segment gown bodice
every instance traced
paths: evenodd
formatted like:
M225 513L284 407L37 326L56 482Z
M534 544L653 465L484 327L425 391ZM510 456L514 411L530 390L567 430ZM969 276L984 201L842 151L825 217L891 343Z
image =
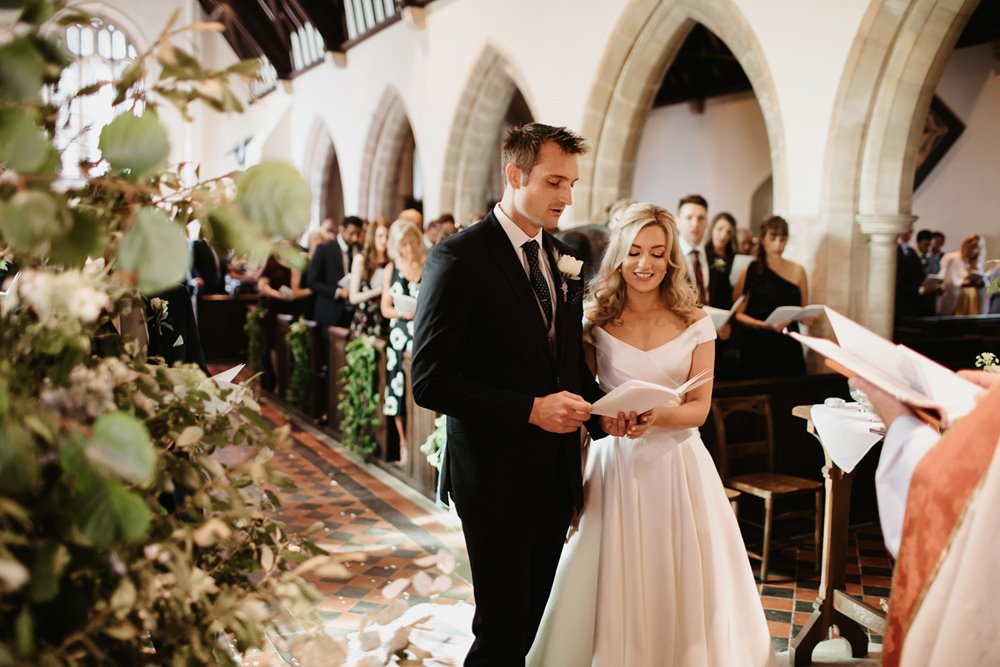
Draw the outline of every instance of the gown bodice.
M689 378L693 351L698 344L716 339L716 333L710 317L703 317L690 325L678 336L650 350L643 351L611 335L602 328L593 327L593 335L597 361L598 378L602 390L609 391L630 379L637 379L670 387L676 387L684 383Z

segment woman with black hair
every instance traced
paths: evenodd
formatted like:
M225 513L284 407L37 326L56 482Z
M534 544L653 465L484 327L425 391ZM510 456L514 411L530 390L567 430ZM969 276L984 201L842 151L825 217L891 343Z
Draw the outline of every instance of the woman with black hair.
M800 344L782 332L786 329L797 331L797 323L790 321L768 324L764 321L777 307L786 305L803 306L807 304L808 292L806 272L803 266L782 257L788 238L788 223L779 216L771 216L762 223L756 259L745 269L737 281L734 292L747 297L736 312L736 319L742 330L742 340L738 374L743 378L782 377L805 375L805 366L803 352Z

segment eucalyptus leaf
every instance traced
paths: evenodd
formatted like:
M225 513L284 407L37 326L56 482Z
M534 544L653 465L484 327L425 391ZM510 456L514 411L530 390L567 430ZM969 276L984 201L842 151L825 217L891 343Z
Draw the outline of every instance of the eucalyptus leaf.
M156 468L157 456L147 428L143 423L133 416L122 412L113 412L100 416L93 425L92 434L85 450L87 458L96 466L112 473L129 482L146 487L152 481Z
M309 222L310 210L310 191L308 185L295 168L285 162L266 161L252 167L236 177L237 193L236 202L243 214L258 224L267 234L289 239L296 238L302 234Z
M114 169L127 171L133 180L151 174L166 164L169 151L167 131L154 113L148 110L138 117L130 113L122 113L103 129L100 136L99 147L103 155Z
M140 290L146 294L156 293L179 284L186 274L188 263L188 243L184 231L161 211L145 207L137 214L136 218L122 239L118 252L118 261L121 268L136 272Z
M101 480L85 486L81 491L75 507L77 528L88 543L100 549L107 548L119 542L136 540L145 535L150 525L150 511L140 497L124 488L121 484L112 480Z
M27 190L16 193L7 203L0 203L0 233L10 246L29 253L40 245L64 234L70 225L69 215L51 195L37 191Z
M23 9L18 20L22 22L38 25L49 19L54 12L55 8L51 0L24 0L23 5Z
M48 540L39 544L31 574L30 591L31 599L36 602L44 602L54 599L58 594L62 575L71 558L68 550L64 544Z
M250 78L254 77L260 72L263 62L259 59L243 59L225 69L227 73L241 75Z
M33 438L20 426L11 424L0 430L0 495L14 495L32 491L37 485L39 474L38 456Z
M87 258L100 256L108 240L104 227L94 214L81 208L76 208L71 211L73 223L69 231L65 234L52 241L49 255L51 260L55 263L70 267L76 267L83 266Z
M45 60L25 36L0 46L0 99L18 102L28 101L37 97L41 89L45 73Z
M8 167L19 172L30 172L39 168L45 160L49 143L43 134L32 113L22 108L11 107L9 108L0 108L0 162L6 163Z

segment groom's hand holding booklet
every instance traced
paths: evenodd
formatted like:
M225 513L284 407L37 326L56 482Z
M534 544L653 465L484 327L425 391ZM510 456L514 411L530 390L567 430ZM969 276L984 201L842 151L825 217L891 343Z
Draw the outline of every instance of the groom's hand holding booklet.
M791 332L787 333L806 346L824 356L832 369L848 377L859 376L910 407L922 419L935 428L951 426L974 408L977 395L983 390L979 386L962 378L947 368L903 345L894 344L826 306L826 314L837 338L837 342Z
M640 415L656 407L679 404L682 395L712 380L714 376L707 375L709 369L705 369L678 387L672 388L636 379L630 379L614 389L592 405L592 414L611 417L615 417L620 413L629 414L633 412Z

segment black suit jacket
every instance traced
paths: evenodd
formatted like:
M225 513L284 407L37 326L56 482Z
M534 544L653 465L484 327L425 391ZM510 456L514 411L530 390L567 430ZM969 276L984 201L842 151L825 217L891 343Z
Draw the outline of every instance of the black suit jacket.
M197 239L192 244L192 261L191 274L192 278L201 278L204 282L201 294L225 294L225 263L213 250L207 241L203 239Z
M345 275L343 253L336 238L318 245L307 268L306 283L316 297L313 318L321 327L324 332L329 325L346 325L349 300L337 298L338 283Z
M191 297L183 286L179 285L146 299L145 306L149 356L162 357L169 366L179 362L196 364L208 375L208 371L200 339L199 327L194 315ZM156 315L151 306L151 299L159 297L167 302L167 318L157 325Z
M446 501L449 492L461 509L496 510L536 484L554 484L557 475L565 476L573 506L583 508L580 437L578 432L562 435L550 433L527 423L535 398L567 389L593 402L603 395L584 360L582 336L582 280L566 280L556 268L553 249L572 256L569 247L543 232L543 244L548 256L556 291L556 345L549 345L543 317L521 261L492 211L483 221L433 247L425 264L416 314L412 364L413 397L419 405L448 415L446 449L442 469L441 499ZM604 435L595 416L587 425L596 438Z
M909 249L906 253L897 242L897 258L895 293L895 318L910 317L925 314L919 290L926 276L922 261L915 250Z

